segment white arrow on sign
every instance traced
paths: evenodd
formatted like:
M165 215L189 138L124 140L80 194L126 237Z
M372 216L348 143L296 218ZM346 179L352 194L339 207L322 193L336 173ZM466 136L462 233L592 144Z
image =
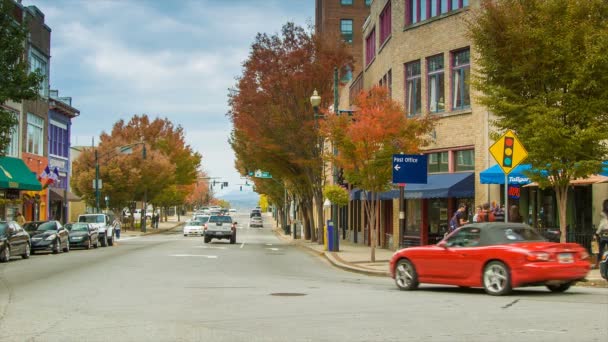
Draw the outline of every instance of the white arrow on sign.
M395 165L394 169L397 171L399 171L401 167L397 164L398 165Z

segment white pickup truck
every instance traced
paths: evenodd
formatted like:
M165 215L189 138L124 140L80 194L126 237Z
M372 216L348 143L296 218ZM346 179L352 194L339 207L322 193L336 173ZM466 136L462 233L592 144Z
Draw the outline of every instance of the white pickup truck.
M99 229L98 230L99 234L99 240L102 247L113 246L114 238L115 234L113 225L112 224L112 219L109 215L105 214L84 214L78 216L78 222L83 222L88 223Z

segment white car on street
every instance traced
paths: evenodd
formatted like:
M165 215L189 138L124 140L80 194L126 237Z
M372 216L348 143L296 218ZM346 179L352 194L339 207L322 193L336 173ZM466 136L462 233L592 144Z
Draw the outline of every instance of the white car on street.
M196 220L191 220L193 221L188 221L185 225L183 229L183 235L186 236L194 235L203 236L204 234L204 223L200 221Z

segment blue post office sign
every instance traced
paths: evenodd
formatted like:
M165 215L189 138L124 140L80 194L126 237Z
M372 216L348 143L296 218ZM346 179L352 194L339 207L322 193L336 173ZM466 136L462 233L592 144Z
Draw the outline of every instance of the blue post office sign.
M395 184L426 184L427 180L428 170L427 155L418 155L394 154L392 160L392 174L393 178L392 182Z

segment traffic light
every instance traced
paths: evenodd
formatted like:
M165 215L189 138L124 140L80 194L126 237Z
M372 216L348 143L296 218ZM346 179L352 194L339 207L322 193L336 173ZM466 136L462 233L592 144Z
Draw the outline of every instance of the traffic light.
M512 137L505 137L504 142L504 149L503 160L502 164L504 168L505 167L511 168L513 165L513 158L514 138Z

